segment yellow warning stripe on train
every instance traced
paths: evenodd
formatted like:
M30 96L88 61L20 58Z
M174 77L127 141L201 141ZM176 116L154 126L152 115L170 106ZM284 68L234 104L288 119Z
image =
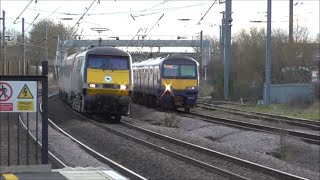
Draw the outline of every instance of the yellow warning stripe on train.
M112 95L123 96L129 96L129 91L127 90L122 90L116 89L118 90L108 89L100 89L88 88L87 90L87 94L90 95L99 95L97 94L101 95L106 94Z
M5 180L18 180L18 177L13 174L2 174L2 176L3 176Z

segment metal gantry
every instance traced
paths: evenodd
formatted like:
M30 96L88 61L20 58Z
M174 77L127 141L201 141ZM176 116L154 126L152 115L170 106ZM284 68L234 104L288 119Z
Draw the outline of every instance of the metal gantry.
M67 47L88 47L92 45L99 46L99 45L103 46L122 47L198 47L202 49L199 61L202 67L202 71L207 72L206 70L207 66L211 59L211 45L209 40L152 40L97 40L63 40L60 36L58 43L59 48L57 48L56 59L55 66L60 66L63 59L65 55ZM201 79L207 80L207 77L205 72Z

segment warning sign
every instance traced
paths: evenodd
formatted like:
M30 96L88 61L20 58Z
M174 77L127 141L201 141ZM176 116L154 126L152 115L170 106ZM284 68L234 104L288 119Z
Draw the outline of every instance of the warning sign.
M25 84L21 90L17 98L20 99L33 99L33 96L31 92L30 91L30 90L26 84Z
M0 112L3 111L13 111L13 103L0 103Z
M36 112L37 110L37 82L35 81L0 81L0 112Z
M5 82L0 82L0 101L6 101L10 99L12 95L13 92L12 89L11 85Z
M17 104L17 110L20 111L34 111L34 102L32 101L18 101Z

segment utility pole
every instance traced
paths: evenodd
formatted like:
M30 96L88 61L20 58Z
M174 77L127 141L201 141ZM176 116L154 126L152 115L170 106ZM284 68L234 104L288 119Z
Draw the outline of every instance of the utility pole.
M265 85L264 98L264 102L266 106L269 106L270 104L270 83L271 59L271 7L272 5L271 0L268 0L267 5L267 33L266 50L266 63L265 72Z
M3 48L2 52L3 68L3 75L6 75L6 65L7 67L6 58L5 51L6 51L5 36L5 28L6 30L5 23L5 11L3 11L2 21L3 25L2 34L2 50Z
M0 36L0 65L3 65L1 64L2 60L2 38L5 38L1 35L3 35L1 31ZM2 29L2 25L0 22L0 29ZM0 16L0 20L3 20L2 16L1 18ZM0 74L1 75L3 75L3 71L2 74ZM1 17L1 13L0 15Z
M289 0L289 44L292 45L293 41L293 0Z
M224 63L224 97L226 100L229 99L229 71L230 67L229 67L231 52L231 26L232 20L231 16L232 12L232 0L226 0L225 3L225 19L224 23L225 33L225 41L224 58L225 56Z
M222 19L220 29L220 59L223 64L225 60L224 59L225 55L224 57L225 40L225 13L224 11L220 13L222 13Z
M22 52L23 56L22 55L23 69L23 75L26 75L26 69L25 54L25 36L24 31L25 33L24 24L25 24L24 21L26 19L22 18L22 46L21 44L22 48Z
M48 22L46 22L45 33L45 58L47 62L48 60L48 29L47 25L48 27Z
M200 73L199 71L200 75L200 80L204 79L203 78L203 32L201 29L200 34L200 64L199 62L200 68Z

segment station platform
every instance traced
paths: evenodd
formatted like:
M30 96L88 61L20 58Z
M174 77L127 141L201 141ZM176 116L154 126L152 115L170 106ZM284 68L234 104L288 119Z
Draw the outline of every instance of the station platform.
M115 171L110 169L102 168L96 168L88 167L90 168L76 167L77 168L68 167L61 169L54 169L47 171L32 172L29 167L28 169L24 168L25 172L22 170L10 173L9 172L3 173L1 173L1 175L0 180L92 180L128 180L128 178L127 178Z

